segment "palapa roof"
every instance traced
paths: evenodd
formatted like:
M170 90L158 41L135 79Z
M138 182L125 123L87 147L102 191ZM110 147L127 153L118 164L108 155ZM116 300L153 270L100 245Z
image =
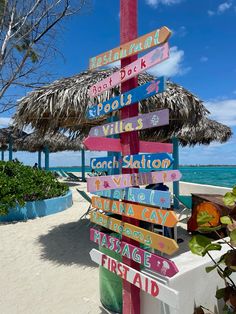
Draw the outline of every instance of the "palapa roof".
M53 133L48 133L43 136L39 134L37 133L39 132L35 132L15 141L15 147L20 151L27 151L31 152L42 151L47 146L50 152L55 152L69 150L75 150L75 151L83 149L83 145L79 139L75 140L71 140L66 136L62 134L58 133L52 134Z
M2 128L0 128L0 145L5 146L9 143L10 135L12 138L14 142L15 140L25 136L27 133L18 129L13 129L13 128L11 125L10 127Z
M88 90L92 85L115 72L118 68L109 68L111 69L86 71L72 77L61 79L33 91L19 101L17 111L14 118L14 122L18 127L22 128L29 125L34 128L43 133L47 131L56 131L63 128L72 132L80 131L83 133L86 128L104 123L107 117L105 116L92 120L86 119L86 109L88 105L93 104L107 100L119 94L119 85L94 98L88 97ZM155 111L159 109L166 108L170 108L170 128L176 131L186 125L191 125L197 123L201 118L209 113L200 99L179 85L172 82L167 82L167 88L165 92L151 97L140 102L140 112L145 113ZM142 85L156 78L148 73L143 73L139 75L139 85Z

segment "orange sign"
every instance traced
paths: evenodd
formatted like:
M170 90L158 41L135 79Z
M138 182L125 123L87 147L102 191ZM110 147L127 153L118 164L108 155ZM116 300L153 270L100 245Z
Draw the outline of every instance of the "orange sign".
M177 224L178 220L176 215L173 210L167 210L141 205L133 204L125 202L119 201L93 196L92 199L92 206L98 209L108 212L141 220L156 224L158 224L169 227L173 227Z
M106 215L102 214L97 211L93 211L91 215L91 222L95 223L111 230L137 241L169 255L171 255L177 251L179 247L175 240L171 239L150 231L141 228L128 223L123 222L117 219L112 218Z

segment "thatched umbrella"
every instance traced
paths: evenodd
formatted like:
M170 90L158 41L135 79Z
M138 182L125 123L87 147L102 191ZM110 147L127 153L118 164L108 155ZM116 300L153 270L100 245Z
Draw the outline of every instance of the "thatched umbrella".
M101 95L95 98L89 98L88 91L90 86L115 72L116 68L97 71L85 71L75 76L58 80L48 85L35 90L31 92L25 97L20 100L18 106L14 119L14 123L21 128L29 125L43 133L49 130L56 131L62 128L74 132L78 131L83 133L85 128L104 123L107 118L106 116L93 120L87 120L85 113L89 104L93 104L107 100L120 93L119 85L107 91ZM169 108L170 112L170 125L173 130L178 130L186 125L191 125L197 123L201 118L209 113L202 103L202 101L184 88L172 82L167 82L167 88L165 92L154 96L141 102L140 105L140 112L144 113L154 111L163 108ZM156 77L146 73L139 74L139 85L143 85Z

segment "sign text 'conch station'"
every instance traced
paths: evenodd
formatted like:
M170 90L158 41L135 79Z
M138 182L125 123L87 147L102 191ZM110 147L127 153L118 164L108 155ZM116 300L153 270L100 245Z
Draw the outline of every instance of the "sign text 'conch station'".
M114 73L110 76L95 84L89 89L89 96L94 97L115 86L130 79L157 64L160 63L169 58L169 46L166 42L164 45L156 48L142 57L123 68Z
M88 108L87 115L88 119L93 119L100 116L110 113L114 111L133 104L142 100L150 97L158 93L161 93L165 91L166 87L164 76L147 83L118 96L101 103L99 103Z
M134 186L145 185L157 183L161 183L177 181L181 178L181 173L177 170L169 170L165 171L143 172L138 173L126 174L116 175L93 177L87 178L87 191L92 192L103 190L107 190L112 189L129 187Z
M147 49L154 47L163 43L167 41L171 34L171 31L165 26L142 36L111 50L101 54L95 57L90 58L89 67L90 69L94 69L98 67L112 63L123 58L128 57L133 55L144 51Z
M136 226L111 217L104 214L102 214L97 211L93 211L90 218L91 222L92 222L101 226L109 229L122 235L137 241L150 247L160 251L169 255L173 254L177 251L179 247L175 240L150 231Z
M127 243L123 241L121 241L117 238L110 236L95 229L91 228L90 231L90 240L96 243L100 246L104 247L115 252L123 257L126 257L136 262L145 266L145 267L153 270L164 276L171 277L178 273L178 269L174 262L166 258L157 255Z
M149 128L157 127L165 125L168 125L169 121L169 111L170 110L166 109L161 110L145 114L142 114L138 116L106 124L101 126L93 127L90 129L89 136L102 137L126 132L137 131Z
M165 153L161 153L157 154L140 154L123 156L123 157L117 160L116 156L110 157L106 157L90 158L90 167L93 169L112 169L131 168L143 169L154 170L161 170L166 169L170 167L173 161L172 157Z
M120 139L106 138L104 137L98 140L97 137L92 137L88 136L83 142L87 149L91 150L100 151L120 152L122 151ZM148 142L144 141L139 141L139 146L140 152L147 153L154 153L161 152L172 153L173 151L173 145L169 143Z
M102 198L97 196L98 197L92 196L92 206L98 209L115 214L137 219L155 224L159 224L163 226L173 227L177 224L178 220L176 214L171 210L166 210L158 208L151 207L119 201Z
M94 249L90 250L90 256L93 261L99 265L102 266L123 279L131 283L142 290L156 298L160 300L174 308L179 308L179 299L177 291L155 280L132 268L123 263L119 262L112 258Z

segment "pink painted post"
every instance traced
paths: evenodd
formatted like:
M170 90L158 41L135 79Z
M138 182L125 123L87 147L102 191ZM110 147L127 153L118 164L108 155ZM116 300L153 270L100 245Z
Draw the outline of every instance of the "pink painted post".
M120 0L120 43L123 44L136 38L137 38L137 0ZM140 289L123 279L123 314L140 314ZM137 154L139 153L139 141L138 132L134 131L121 134L121 139L122 155ZM121 119L129 118L138 115L138 103L121 109ZM121 84L121 93L123 93L138 86L138 77L135 77ZM125 257L122 258L123 263L139 271L140 267L139 264ZM137 60L138 56L136 55L121 60L121 68ZM137 226L139 225L139 220L126 217L122 217L122 221L130 223ZM124 236L121 236L123 240L130 244L138 247L139 243ZM127 173L138 172L138 169L123 169L121 173Z

